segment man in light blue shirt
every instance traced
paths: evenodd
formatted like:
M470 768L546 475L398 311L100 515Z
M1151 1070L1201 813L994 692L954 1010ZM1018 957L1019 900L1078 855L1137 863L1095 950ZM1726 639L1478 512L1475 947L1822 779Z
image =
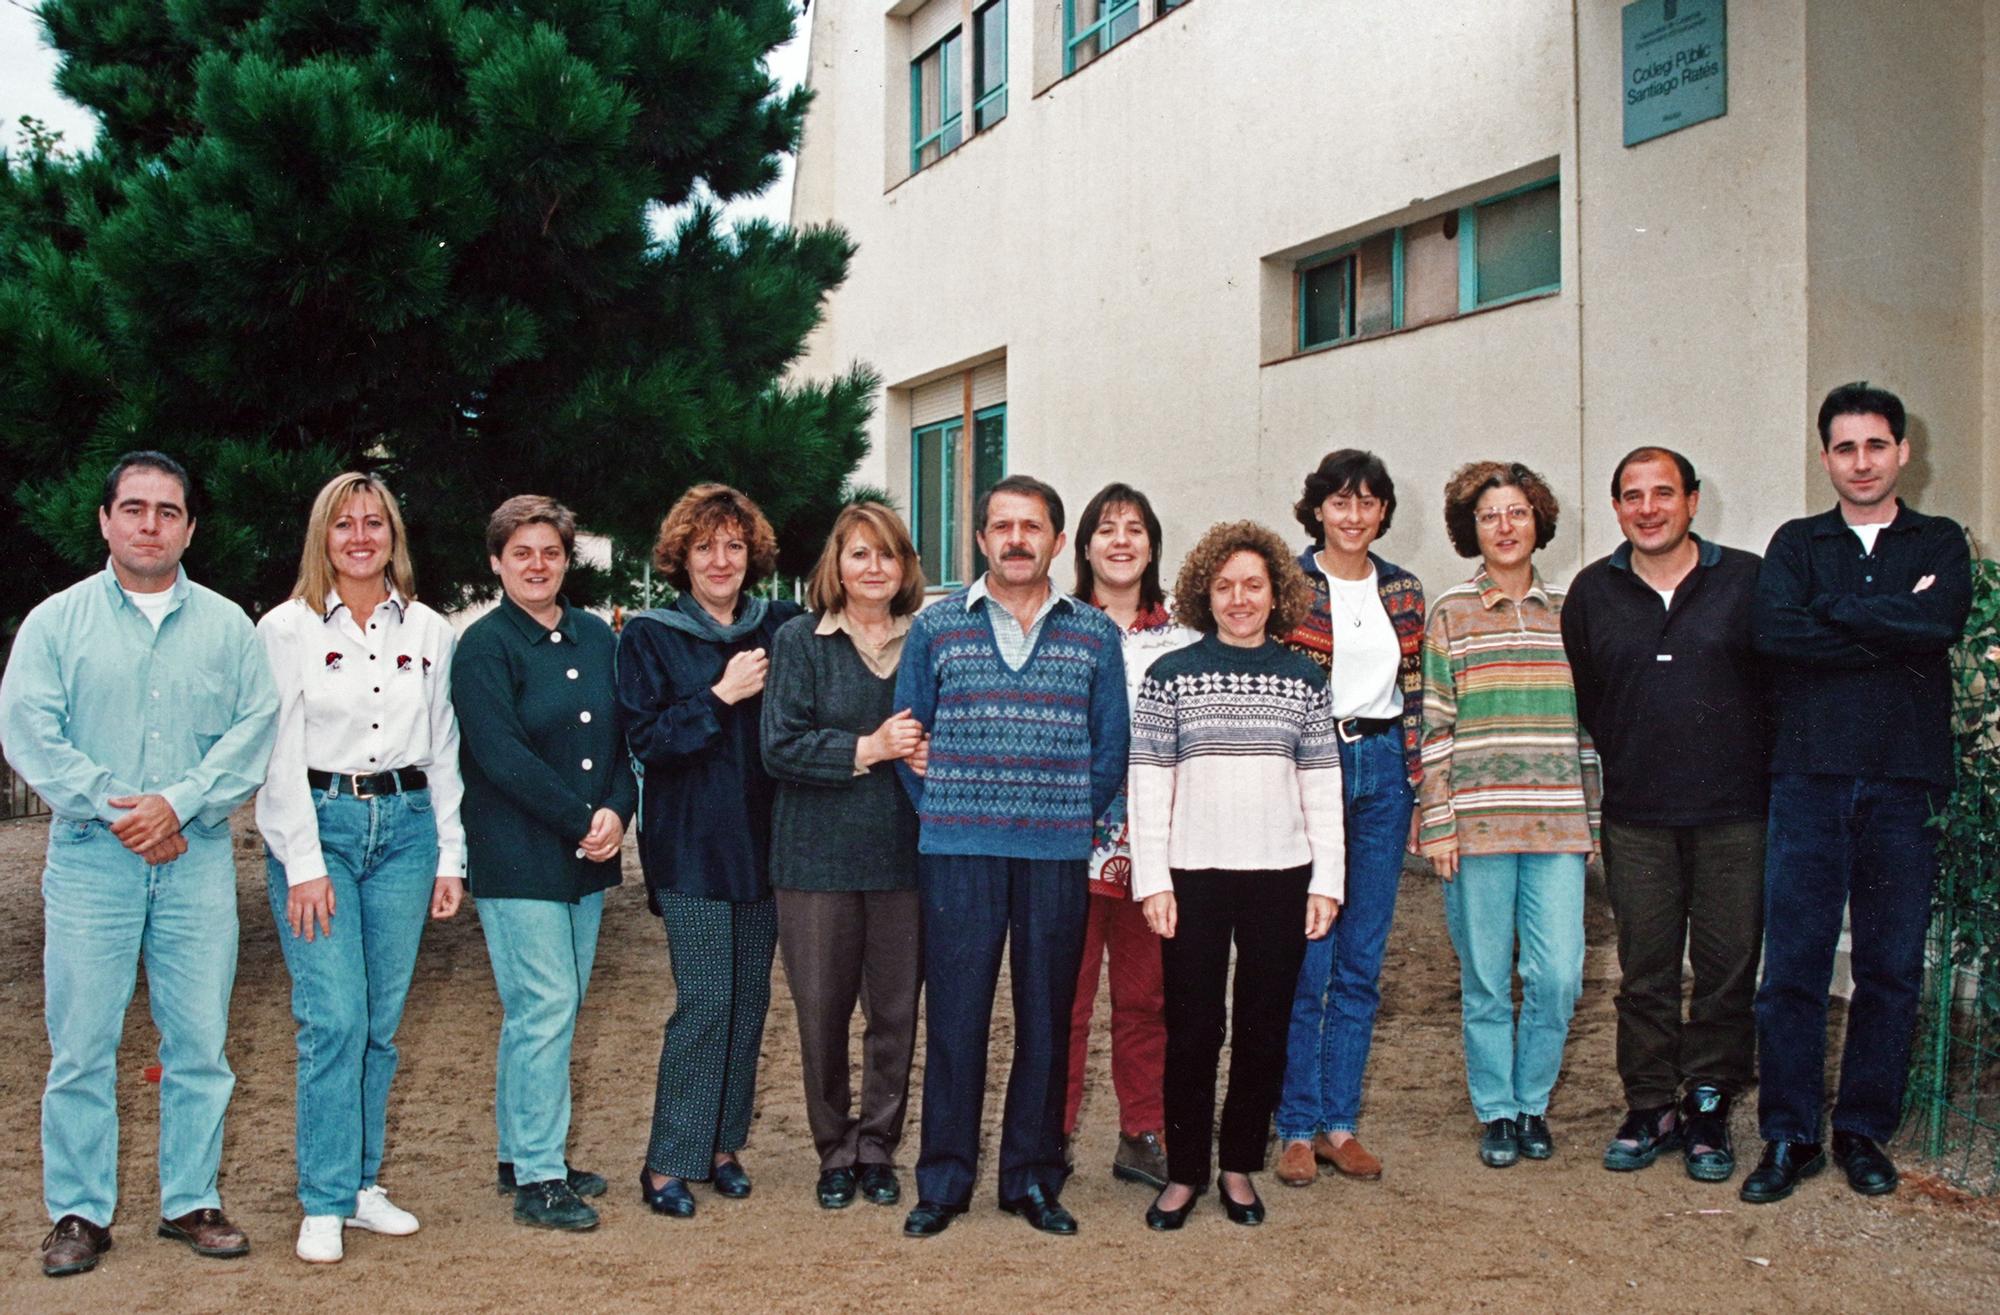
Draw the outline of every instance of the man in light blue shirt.
M237 909L229 814L260 787L275 731L278 700L265 652L240 607L190 580L178 564L194 532L191 480L177 462L155 451L122 456L108 475L98 521L111 555L107 569L45 600L23 621L0 685L0 746L14 769L53 810L44 876L46 1021L52 1054L42 1108L44 1196L54 1227L42 1245L43 1272L53 1277L85 1272L110 1248L117 1173L116 1055L140 957L144 956L162 1067L159 1159L162 1205L159 1233L209 1256L242 1256L249 1242L222 1213L217 1187L223 1117L235 1081L223 1052L237 957Z

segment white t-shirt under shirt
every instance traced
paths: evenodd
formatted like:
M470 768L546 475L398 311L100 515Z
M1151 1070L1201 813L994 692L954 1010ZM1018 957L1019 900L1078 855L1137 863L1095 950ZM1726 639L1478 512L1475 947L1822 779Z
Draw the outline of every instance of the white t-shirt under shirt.
M1392 718L1401 715L1404 700L1399 687L1401 650L1396 633L1380 598L1377 574L1372 567L1365 579L1349 581L1327 575L1332 651L1331 689L1334 716L1342 720L1349 717Z
M1872 553L1877 539L1887 521L1869 524L1849 524L1848 528L1854 532L1861 542L1865 553Z
M172 588L143 593L127 589L122 590L128 599L146 617L157 634L165 617L172 609L174 600Z

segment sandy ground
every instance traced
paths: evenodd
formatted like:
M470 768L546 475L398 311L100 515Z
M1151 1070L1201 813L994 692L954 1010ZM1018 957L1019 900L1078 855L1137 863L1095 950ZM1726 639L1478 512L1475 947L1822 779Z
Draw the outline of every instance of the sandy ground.
M799 1088L792 1009L779 971L747 1164L757 1191L740 1203L699 1191L700 1217L688 1223L651 1216L636 1195L660 1032L672 999L661 926L646 912L633 861L608 907L598 969L576 1045L573 1159L612 1178L601 1229L583 1236L519 1228L493 1189L492 1063L500 1015L474 913L429 931L400 1039L404 1059L392 1100L385 1182L424 1225L407 1240L350 1233L345 1264L315 1269L293 1259L292 1046L288 985L262 893L262 859L238 819L242 950L230 1051L238 1076L222 1168L223 1199L256 1248L242 1261L205 1261L154 1237L156 1089L142 1079L155 1045L142 982L119 1065L123 1149L117 1246L95 1273L58 1282L40 1277L35 1248L48 1227L40 1201L38 1104L48 1056L41 1014L39 871L45 824L0 823L0 868L16 895L0 907L0 1137L0 1310L41 1312L447 1311L700 1309L1148 1311L1180 1306L1238 1311L2000 1311L2000 1220L1993 1211L1939 1205L1916 1191L1865 1201L1829 1173L1777 1207L1744 1207L1732 1188L1695 1185L1670 1161L1633 1176L1603 1172L1597 1154L1621 1113L1612 1062L1614 961L1602 902L1591 903L1586 986L1552 1112L1557 1158L1498 1173L1477 1164L1458 1039L1456 971L1433 882L1409 878L1390 951L1363 1128L1388 1170L1374 1185L1327 1178L1302 1191L1261 1178L1270 1221L1256 1231L1230 1226L1210 1200L1179 1235L1152 1235L1141 1221L1148 1191L1109 1178L1116 1128L1103 1021L1094 1032L1077 1176L1063 1197L1082 1222L1078 1238L1049 1239L991 1208L998 1099L988 1101L987 1166L974 1211L935 1241L904 1240L899 1209L818 1210L810 1195L816 1171ZM994 1092L1005 1078L1005 1013L995 1024ZM1736 1134L1754 1152L1754 1126L1744 1110Z

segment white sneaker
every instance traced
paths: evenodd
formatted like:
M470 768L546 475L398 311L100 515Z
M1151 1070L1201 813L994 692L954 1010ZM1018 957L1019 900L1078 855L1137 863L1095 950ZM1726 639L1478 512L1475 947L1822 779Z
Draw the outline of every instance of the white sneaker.
M325 1264L338 1263L343 1259L344 1249L341 1217L337 1215L307 1215L302 1219L295 1250L298 1258L309 1263Z
M399 1236L414 1234L420 1227L418 1218L391 1202L382 1186L378 1184L361 1190L357 1194L354 1214L345 1221L346 1227L363 1229L384 1235Z

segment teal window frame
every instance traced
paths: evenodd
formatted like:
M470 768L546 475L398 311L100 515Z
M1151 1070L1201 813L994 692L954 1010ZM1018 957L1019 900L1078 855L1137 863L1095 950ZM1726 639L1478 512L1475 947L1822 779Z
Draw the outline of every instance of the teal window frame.
M1399 331L1405 327L1405 226L1394 227L1391 254L1391 319L1389 329L1364 334L1354 331L1357 320L1357 279L1351 274L1347 281L1348 308L1345 316L1349 332L1317 341L1307 338L1305 279L1310 272L1337 261L1350 260L1366 243L1381 236L1381 230L1300 259L1294 268L1295 332L1296 350L1303 353ZM1480 301L1477 238L1479 212L1484 208L1543 188L1560 187L1560 175L1551 175L1480 199L1456 210L1459 269L1458 288L1458 315L1503 306L1560 292L1560 231L1558 235L1558 275L1554 281L1485 302Z
M973 469L968 473L972 481L971 502L975 509L982 490L979 475L978 431L982 424L997 419L1000 424L1000 445L998 478L1004 478L1008 468L1007 461L1009 437L1006 417L1007 407L1004 401L974 411L971 450ZM973 577L983 574L988 564L974 537L970 542Z
M960 94L958 61L964 57L960 49L963 31L955 27L911 61L911 173L915 174L925 167L922 156L925 149L936 143L939 161L963 142L963 111L958 105ZM940 115L938 128L926 135L923 123L923 65L935 53L938 57Z
M911 432L911 526L919 563L926 557L925 527L926 513L923 498L923 448L926 440L936 435L941 468L938 486L944 505L939 509L937 557L947 578L928 581L932 586L961 584L966 582L955 579L957 556L956 491L965 421L962 414L945 420L913 428Z
M982 131L995 125L1006 117L1008 110L1007 94L1009 77L1007 44L1008 16L1008 0L990 0L972 13L973 47L972 53L974 82L973 124L975 132ZM996 8L999 34L999 81L991 87L980 86L986 67L986 25L981 19Z
M1077 71L1076 59L1078 47L1093 38L1099 38L1097 54L1099 58L1117 44L1131 35L1142 25L1143 16L1137 14L1141 0L1103 0L1097 19L1079 33L1076 24L1076 0L1064 0L1064 69L1065 77ZM1114 24L1129 13L1142 21L1134 23L1133 30L1121 36L1115 35Z

